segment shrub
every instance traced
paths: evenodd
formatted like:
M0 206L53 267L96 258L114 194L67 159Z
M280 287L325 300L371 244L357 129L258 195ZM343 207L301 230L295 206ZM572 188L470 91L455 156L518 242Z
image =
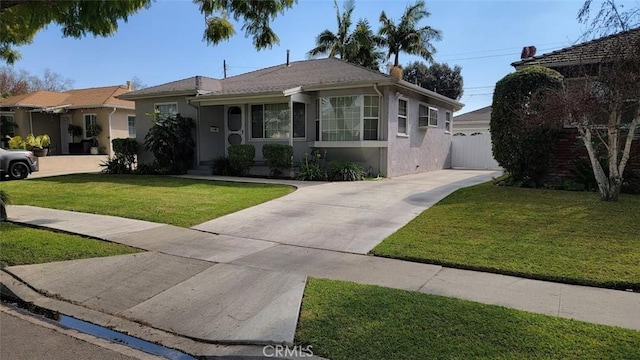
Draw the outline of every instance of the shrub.
M132 172L132 169L130 169L122 158L114 157L101 163L100 166L103 167L102 172L109 174L128 174Z
M279 144L265 144L262 148L263 157L266 161L269 168L272 176L279 176L282 174L282 170L290 167L293 156L293 147L289 145Z
M326 180L327 176L326 172L321 168L319 162L319 158L312 153L311 160L305 154L305 159L301 163L300 169L296 179L306 181L313 181Z
M531 105L531 99L533 95L542 96L549 90L562 88L562 76L557 72L547 68L536 66L532 66L517 71L506 76L497 82L494 93L490 126L493 148L493 155L500 165L517 181L531 179L537 186L541 185L550 163L559 130L559 126L550 122L549 124L535 123L531 120L536 111Z
M212 167L212 174L215 175L221 175L223 176L234 175L232 169L230 161L228 157L221 156L213 160Z
M228 147L228 155L231 169L233 174L238 175L242 175L249 171L253 165L253 161L255 157L255 148L253 145L243 144L239 144L237 145L232 145Z
M134 166L136 161L136 157L138 150L139 145L136 139L130 138L120 138L112 140L113 149L114 153L114 157L120 159L127 168L128 168L129 172L133 171Z
M158 173L154 164L138 163L136 168L133 173L137 175L154 175L158 174Z
M365 170L356 164L349 161L336 159L329 163L329 180L334 181L354 181L363 180L366 174Z
M145 137L145 147L154 154L155 158L153 165L158 173L169 174L185 174L192 164L195 152L195 143L192 137L192 131L195 126L193 119L182 117L179 113L174 117L162 118L158 118Z

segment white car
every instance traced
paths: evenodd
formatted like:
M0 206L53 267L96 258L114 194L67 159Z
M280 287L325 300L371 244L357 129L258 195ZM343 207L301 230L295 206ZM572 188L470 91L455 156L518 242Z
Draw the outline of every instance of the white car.
M38 171L38 163L37 158L31 151L23 150L10 150L0 149L0 180L4 180L4 178L8 176L13 179L23 179L33 172Z

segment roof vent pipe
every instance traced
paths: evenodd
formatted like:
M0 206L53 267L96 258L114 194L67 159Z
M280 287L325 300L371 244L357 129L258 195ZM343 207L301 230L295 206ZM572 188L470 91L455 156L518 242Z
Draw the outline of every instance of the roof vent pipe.
M287 67L290 66L290 51L288 48L286 51L286 65Z

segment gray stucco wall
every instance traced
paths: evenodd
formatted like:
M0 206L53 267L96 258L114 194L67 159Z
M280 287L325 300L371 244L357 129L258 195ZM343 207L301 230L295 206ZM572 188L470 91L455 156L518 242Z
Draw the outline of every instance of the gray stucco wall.
M385 98L389 98L387 115L389 119L388 138L388 153L387 176L392 177L427 171L450 168L451 133L445 131L445 111L452 111L441 104L411 92L390 88L385 88ZM418 108L420 102L425 103L432 107L438 108L438 126L425 129L420 129L418 123ZM407 136L398 134L398 99L401 97L407 101L408 110L407 123Z
M199 160L201 165L211 164L214 159L225 155L225 139L224 106L202 106L200 109L200 115L198 123L197 139L199 154ZM212 127L217 128L218 132L212 132Z

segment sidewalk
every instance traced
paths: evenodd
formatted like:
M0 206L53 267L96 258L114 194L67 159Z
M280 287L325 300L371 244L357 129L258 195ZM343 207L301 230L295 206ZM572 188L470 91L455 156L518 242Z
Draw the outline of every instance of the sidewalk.
M264 320L260 316L274 312L289 320L281 324L286 335L279 339L292 342L305 276L344 280L453 297L567 318L640 330L640 294L621 291L533 280L488 273L454 269L444 267L328 250L307 248L259 240L249 241L226 235L217 235L196 230L135 220L23 206L11 206L8 210L11 221L46 227L104 239L140 248L152 252L107 258L89 259L47 264L10 267L5 270L40 290L103 311L114 312L161 329L169 329L193 338L202 336L194 330L208 327L208 340L226 340L239 343L276 341L268 328L261 339L246 337L247 333L239 334L234 338L218 338L228 330L211 331L211 319L230 308L206 309L210 301L203 301L213 293L219 293L217 278L238 279L238 274L244 274L233 288L243 290L224 300L235 312L246 312L238 322L250 321L252 327ZM288 282L288 286L259 286L265 278ZM255 302L268 293L278 304ZM156 289L146 289L149 294L137 294L143 284L154 285ZM112 294L103 289L123 289L126 293ZM282 292L290 295L285 301L277 302ZM121 224L118 231L114 230L115 223ZM91 293L91 283L97 291ZM269 293L272 288L281 290Z

